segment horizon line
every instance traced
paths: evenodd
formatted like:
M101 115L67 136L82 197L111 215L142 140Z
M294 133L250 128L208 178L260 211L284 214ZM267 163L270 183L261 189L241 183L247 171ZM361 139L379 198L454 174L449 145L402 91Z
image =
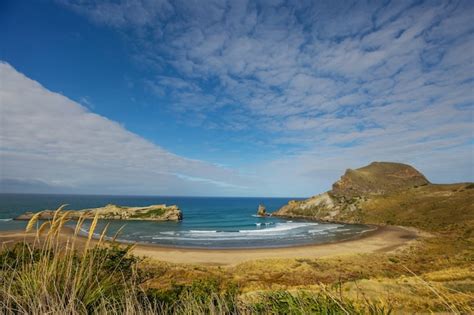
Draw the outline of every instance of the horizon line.
M21 195L42 195L75 196L100 196L109 197L107 196L114 197L162 197L167 198L171 197L190 198L287 198L285 199L294 198L302 199L306 198L310 198L312 196L207 196L185 195L151 195L145 194L141 195L127 194L101 194L79 193L46 193L24 192L0 192L0 195L14 194Z

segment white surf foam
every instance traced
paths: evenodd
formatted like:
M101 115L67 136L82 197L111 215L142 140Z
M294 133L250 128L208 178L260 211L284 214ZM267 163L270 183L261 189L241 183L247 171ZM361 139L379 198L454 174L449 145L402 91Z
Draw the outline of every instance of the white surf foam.
M276 233L288 231L300 228L308 227L309 226L318 225L318 223L299 223L287 222L285 223L278 223L274 226L269 228L253 230L239 230L239 233L248 234L254 234Z
M4 222L11 221L14 219L12 218L7 218L5 219L0 219L0 221Z

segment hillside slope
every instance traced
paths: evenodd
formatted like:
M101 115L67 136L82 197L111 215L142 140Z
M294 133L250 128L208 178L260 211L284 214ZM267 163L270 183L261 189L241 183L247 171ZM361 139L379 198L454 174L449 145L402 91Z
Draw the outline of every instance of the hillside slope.
M429 182L424 175L411 166L406 164L387 162L374 162L366 166L355 170L350 169L346 170L345 174L338 181L334 183L331 191L333 195L347 198L367 195L384 194L408 188L429 184Z
M412 167L404 164L385 162L374 162L367 166L354 170L348 170L333 186L332 190L302 201L291 201L272 215L287 217L302 217L326 221L338 221L345 222L401 225L418 227L430 230L436 230L448 228L458 224L472 224L474 217L474 184L470 183L450 184L443 185L431 184L422 174Z

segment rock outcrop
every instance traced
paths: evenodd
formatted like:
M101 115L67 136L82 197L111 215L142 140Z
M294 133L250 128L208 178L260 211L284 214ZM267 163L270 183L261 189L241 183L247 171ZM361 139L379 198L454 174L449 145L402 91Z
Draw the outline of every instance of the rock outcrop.
M176 205L168 206L164 204L160 205L154 205L142 207L128 207L109 204L103 207L78 210L62 210L61 213L68 212L68 218L75 220L82 216L87 219L93 219L97 213L99 219L116 220L132 220L155 221L178 221L183 219L182 213ZM45 220L49 220L53 218L55 210L44 210L39 212L39 219ZM17 220L29 220L37 213L31 212L27 212L14 219Z
M378 196L392 193L410 188L421 186L429 184L429 182L421 173L411 166L405 164L388 162L374 162L369 165L355 170L348 169L345 173L338 181L334 183L331 190L302 201L291 201L271 215L277 216L292 217L303 217L327 221L360 222L360 212L363 207L363 204L373 196Z
M258 207L257 214L257 216L263 217L268 216L267 212L266 211L266 207L264 205L260 204Z

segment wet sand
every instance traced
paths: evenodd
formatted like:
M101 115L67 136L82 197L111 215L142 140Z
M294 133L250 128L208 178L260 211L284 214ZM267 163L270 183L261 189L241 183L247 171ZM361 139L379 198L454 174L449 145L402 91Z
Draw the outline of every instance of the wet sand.
M385 226L373 228L375 229L365 233L354 239L322 244L298 246L279 248L245 249L198 249L165 247L157 245L137 244L132 253L138 256L174 263L215 265L235 265L246 261L262 259L283 258L318 258L377 252L387 252L395 250L418 237L419 233L415 230L402 227ZM21 231L5 231L0 233L0 247L10 246L16 242L25 240L31 242L34 238L34 234ZM72 230L66 229L62 233L61 238L65 241L72 236ZM85 245L85 237L79 237L79 245Z

